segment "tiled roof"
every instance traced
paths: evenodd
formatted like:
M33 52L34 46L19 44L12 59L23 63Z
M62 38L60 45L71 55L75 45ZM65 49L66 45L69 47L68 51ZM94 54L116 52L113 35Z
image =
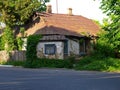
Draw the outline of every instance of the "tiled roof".
M83 37L81 36L87 34L96 36L100 29L98 25L93 21L90 19L88 19L82 16L76 15L59 14L47 13L41 13L40 16L40 21L36 23L26 31L27 35L34 34L53 34L53 35L58 34L65 35L76 36Z

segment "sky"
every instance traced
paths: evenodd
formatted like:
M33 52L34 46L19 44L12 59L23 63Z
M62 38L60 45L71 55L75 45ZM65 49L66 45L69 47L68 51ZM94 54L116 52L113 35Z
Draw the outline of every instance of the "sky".
M102 22L102 21L105 16L105 14L103 14L101 9L99 9L100 5L100 0L57 0L58 4L58 13L63 14L67 14L68 10L68 8L72 8L73 15L81 15L90 19L98 20L98 21ZM46 4L48 5L48 4L52 5L52 13L57 13L56 4L56 0L50 0L50 2Z

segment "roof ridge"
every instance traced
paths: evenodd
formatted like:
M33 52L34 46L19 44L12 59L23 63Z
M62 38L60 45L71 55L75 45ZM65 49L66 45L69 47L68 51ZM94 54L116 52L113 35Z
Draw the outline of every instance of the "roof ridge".
M89 20L93 20L91 19L81 15L74 15L76 14L70 15L62 13L49 13L43 12L41 13L37 13L41 16L45 16L43 17L54 15L65 15L71 17L78 16Z

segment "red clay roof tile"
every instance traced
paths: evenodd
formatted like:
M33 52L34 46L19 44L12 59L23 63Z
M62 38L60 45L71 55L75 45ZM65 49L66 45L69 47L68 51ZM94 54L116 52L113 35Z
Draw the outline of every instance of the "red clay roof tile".
M81 33L82 34L88 34L96 36L100 29L100 28L95 22L90 19L88 19L82 16L76 15L70 15L72 16L65 14L56 14L50 13L52 14L48 13L50 14L46 13L41 13L40 20L37 24L36 22L34 26L30 28L26 31L27 35L34 34L55 34L53 35L58 34L67 35L78 36L82 37Z

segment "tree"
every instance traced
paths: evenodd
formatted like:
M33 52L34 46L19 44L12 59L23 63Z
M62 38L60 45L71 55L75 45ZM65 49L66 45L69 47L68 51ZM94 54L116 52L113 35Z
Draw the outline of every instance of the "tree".
M5 46L5 50L9 51L15 49L15 43L14 45L15 41L14 35L13 32L15 31L13 31L16 26L18 27L22 27L24 25L28 23L28 21L32 20L32 17L36 15L36 12L40 12L45 10L46 8L46 7L45 3L50 1L48 0L0 0L0 22L4 23L6 24L6 28L4 30L2 41L4 41ZM21 32L24 36L24 28L21 28Z
M107 33L106 35L108 36L105 38L108 38L108 43L113 46L115 52L120 53L120 0L102 0L101 3L101 7L100 7L103 11L103 12L107 14L108 18L108 19L105 20L103 28ZM107 24L106 22L107 20Z
M45 3L49 1L50 0L0 0L0 15L1 13L0 17L0 21L6 24L7 26L12 27L16 25L22 25L26 23L27 21L27 20L31 19L31 18L35 13L37 11L41 11L45 10L46 6L45 8Z

